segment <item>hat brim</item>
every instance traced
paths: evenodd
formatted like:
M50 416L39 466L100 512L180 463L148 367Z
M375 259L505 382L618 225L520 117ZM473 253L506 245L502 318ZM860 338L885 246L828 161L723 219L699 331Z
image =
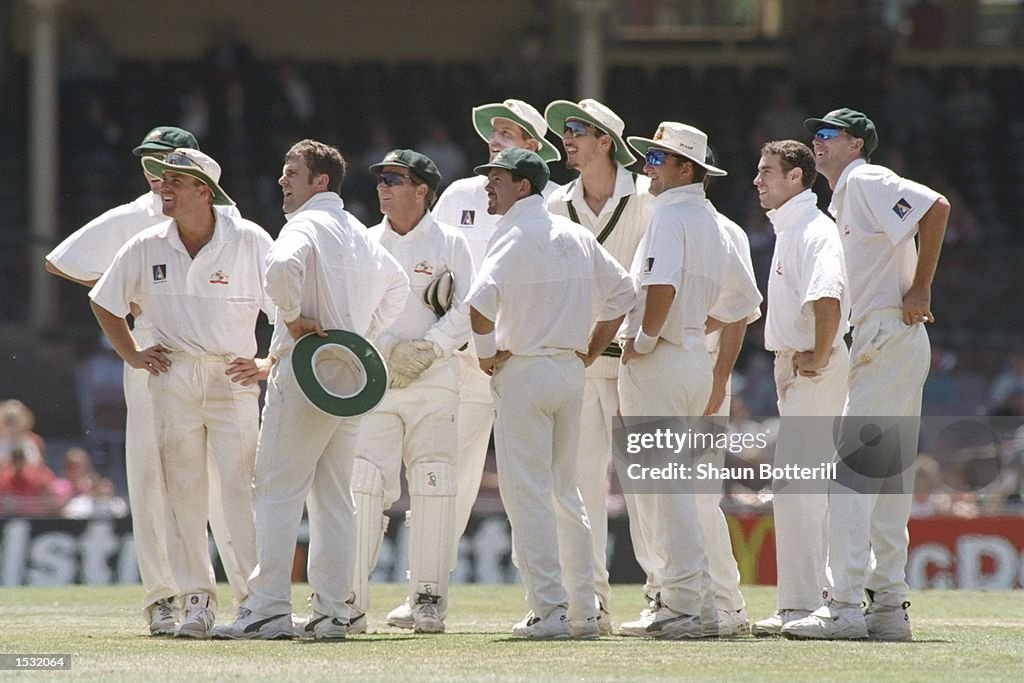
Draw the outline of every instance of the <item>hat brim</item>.
M473 108L473 124L479 136L485 141L489 141L493 130L492 120L497 116L511 120L521 127L540 143L540 147L537 151L538 155L546 162L557 161L561 159L561 155L557 148L552 144L531 124L517 115L510 109L502 104L490 104Z
M390 161L386 162L382 162L371 165L368 169L369 173L374 175L387 166L401 167L416 172L416 170L407 164L395 161ZM440 185L442 178L428 178L421 175L417 172L417 177L423 179L430 189L436 191Z
M209 176L199 168L168 164L159 159L151 157L142 157L142 166L149 174L159 178L167 171L185 174L196 178L211 188L213 195L213 205L234 205L235 203L219 185Z
M511 173L520 173L518 170L512 167L491 162L486 164L481 165L474 167L474 174L482 176L488 176L490 170L494 169L505 170ZM537 192L543 192L548 182L550 182L550 176L545 184L545 187L539 187L531 180L531 187Z
M841 120L826 117L824 118L809 118L804 121L804 126L809 132L813 133L823 126L831 126L842 129L847 130L849 129L849 125L845 122Z
M158 152L169 152L177 148L172 145L159 141L149 141L140 145L133 149L133 155L140 156L147 153Z
M565 121L569 119L577 119L587 122L611 136L615 145L615 161L624 166L629 166L638 160L636 156L632 154L623 139L613 131L608 130L606 126L573 102L564 100L557 100L548 105L545 111L545 119L550 129L557 134L564 129Z
M707 163L704 160L695 158L688 153L680 149L674 148L666 144L664 140L656 140L634 136L627 137L630 146L642 157L645 157L647 152L650 148L662 149L671 153L680 155L704 168L709 176L715 176L719 177L728 175L727 171Z
M382 401L388 387L388 373L383 359L373 345L363 337L353 332L339 329L325 330L327 337L322 337L314 333L307 334L298 340L292 350L292 370L297 383L307 400L320 411L338 417L356 417L370 412ZM348 396L340 396L330 392L320 382L314 367L316 352L326 345L337 345L346 348L361 366L365 380L358 391Z

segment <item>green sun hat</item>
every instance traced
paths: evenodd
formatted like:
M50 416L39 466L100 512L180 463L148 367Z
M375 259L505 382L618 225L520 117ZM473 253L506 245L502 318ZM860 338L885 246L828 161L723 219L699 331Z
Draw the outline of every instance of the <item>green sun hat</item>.
M545 138L548 128L543 115L532 106L520 100L508 99L501 103L487 104L473 108L473 123L478 134L484 141L489 141L493 130L493 119L497 117L509 119L524 129L530 136L538 141L541 146L537 152L543 160L548 162L560 160L561 156L557 148Z
M615 148L615 161L624 166L628 166L637 161L622 138L625 125L622 119L604 104L592 99L583 99L578 104L564 100L557 100L549 104L544 113L547 124L554 134L561 135L566 121L570 119L580 120L599 129L612 137Z
M338 329L329 329L324 338L312 332L299 339L292 350L292 370L300 389L313 406L325 413L338 417L356 417L370 412L383 400L388 384L388 374L383 358L370 342L354 332Z
M142 166L150 175L160 178L165 171L177 172L194 177L210 187L213 194L213 205L231 205L235 203L218 184L221 173L220 165L206 154L194 149L186 148L177 148L165 156L163 160L152 157L142 157Z

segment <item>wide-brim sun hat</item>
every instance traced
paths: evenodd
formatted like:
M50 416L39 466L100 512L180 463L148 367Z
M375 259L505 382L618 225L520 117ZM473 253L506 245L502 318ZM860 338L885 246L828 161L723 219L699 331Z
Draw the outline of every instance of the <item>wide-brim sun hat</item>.
M213 205L234 205L234 202L218 184L221 173L220 165L209 156L195 149L183 148L177 148L166 155L164 159L160 159L153 157L142 157L142 164L145 171L156 178L160 178L167 171L185 174L196 178L208 186L213 194Z
M473 124L479 136L485 141L489 141L493 130L493 119L499 117L511 120L522 128L533 138L539 142L540 147L537 151L538 155L546 162L561 160L561 155L558 149L545 138L548 128L543 115L532 106L520 100L508 99L501 103L486 104L473 108Z
M354 332L338 329L328 329L324 338L312 332L297 340L291 354L293 374L304 396L318 410L337 417L356 417L370 412L383 400L388 384L388 373L383 358L370 342Z
M727 176L727 172L707 162L707 134L692 126L676 122L662 122L652 138L633 136L627 138L631 147L644 158L650 148L663 149L682 156L706 169L708 176Z
M565 100L557 100L549 104L545 110L544 117L551 131L558 135L564 128L566 120L575 119L585 122L603 131L613 138L615 149L615 161L624 166L628 166L637 161L622 137L624 130L624 122L610 109L598 101L591 99L585 99L577 103Z

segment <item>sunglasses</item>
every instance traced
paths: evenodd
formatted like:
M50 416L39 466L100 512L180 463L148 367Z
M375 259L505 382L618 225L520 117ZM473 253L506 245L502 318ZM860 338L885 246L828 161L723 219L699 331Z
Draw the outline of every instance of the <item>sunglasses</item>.
M679 155L659 149L649 149L645 156L645 164L652 166L660 166L664 164L667 157L672 156L672 157L681 158Z
M830 140L840 136L840 129L828 127L824 127L817 130L814 135L815 139L822 140Z
M178 152L170 152L164 157L163 162L168 165L175 166L201 169L201 166L195 161L185 154Z
M378 184L382 183L388 187L394 187L402 184L403 179L412 180L410 175L393 172L381 172L376 175Z
M588 130L595 127L579 121L573 120L567 120L564 124L563 135L568 134L575 138L584 137L588 135Z

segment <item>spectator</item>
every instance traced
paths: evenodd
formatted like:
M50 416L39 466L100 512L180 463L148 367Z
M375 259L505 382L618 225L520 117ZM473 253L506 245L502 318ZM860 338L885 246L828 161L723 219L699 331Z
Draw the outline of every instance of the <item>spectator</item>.
M78 447L72 447L65 453L63 469L63 476L54 480L52 487L56 505L62 506L77 496L91 493L96 475L88 451Z
M32 465L45 464L45 445L43 439L37 434L32 431L34 424L34 416L23 402L13 399L0 403L0 467L7 464L14 450L19 449L24 454L27 464Z
M802 140L807 136L802 123L806 117L805 112L794 103L794 90L791 84L781 80L773 85L770 104L762 110L755 124L752 138L752 150L759 151L765 142L792 139Z
M911 23L910 46L916 49L935 50L945 47L946 19L943 9L930 0L920 0L907 10L907 17Z
M93 491L79 494L67 503L63 509L63 516L69 519L121 519L128 515L128 506L125 500L117 495L113 482L108 478L96 477L94 482Z
M56 511L52 495L52 485L55 475L44 463L30 464L22 448L14 448L11 452L8 462L0 467L0 502L0 508L6 514L17 517L26 517L49 516Z
M989 405L992 409L997 411L1010 401L1011 397L1024 393L1024 354L1014 353L1009 358L1004 368L993 381L990 388Z
M462 149L450 139L449 129L442 123L436 121L431 124L428 136L417 145L416 149L434 161L442 176L439 191L443 190L452 180L464 177L468 170L468 161Z

